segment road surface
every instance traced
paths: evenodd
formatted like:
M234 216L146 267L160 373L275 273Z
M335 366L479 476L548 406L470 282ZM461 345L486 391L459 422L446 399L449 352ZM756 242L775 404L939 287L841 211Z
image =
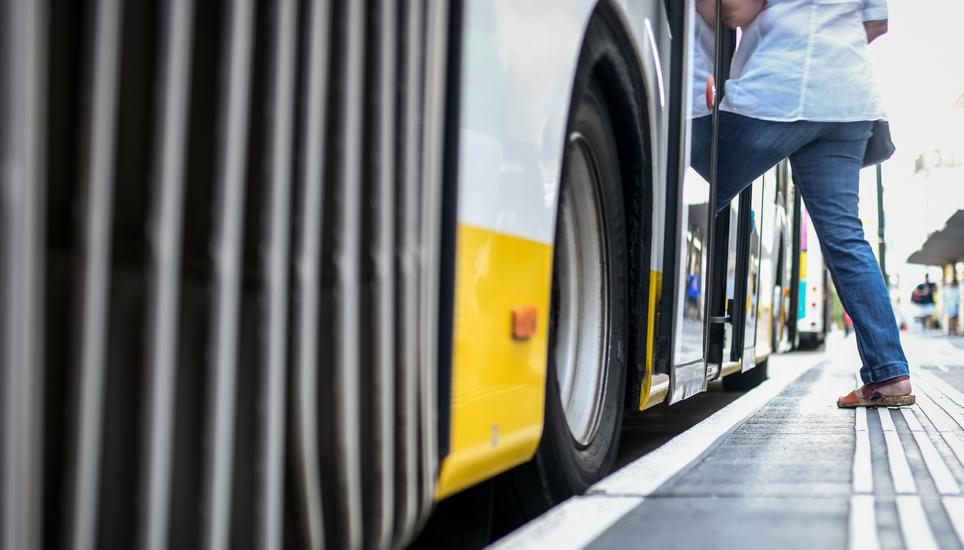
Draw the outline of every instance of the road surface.
M627 433L620 457L623 467L593 487L583 496L575 497L495 543L496 548L870 548L893 549L963 548L964 534L964 339L914 334L905 336L905 348L911 365L917 405L900 409L837 410L834 399L854 388L858 360L853 340L834 340L826 353L793 353L770 358L770 380L746 394L711 392L688 403L627 420Z

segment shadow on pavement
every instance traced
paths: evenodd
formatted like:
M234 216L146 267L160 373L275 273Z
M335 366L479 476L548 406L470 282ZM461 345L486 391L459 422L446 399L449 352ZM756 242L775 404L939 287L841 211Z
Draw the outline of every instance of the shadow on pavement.
M673 405L662 404L642 412L627 413L624 418L621 439L616 468L620 468L662 445L677 435L689 429L743 395L746 392L724 391L720 382L710 382L708 391Z

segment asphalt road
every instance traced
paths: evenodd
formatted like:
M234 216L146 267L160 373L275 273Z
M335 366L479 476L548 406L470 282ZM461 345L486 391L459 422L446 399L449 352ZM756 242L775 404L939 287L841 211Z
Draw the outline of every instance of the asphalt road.
M770 359L771 380L747 394L731 394L716 389L684 403L628 418L619 460L624 467L580 497L568 501L498 543L507 548L700 548L964 548L964 346L964 338L953 339L936 335L908 334L904 340L919 404L902 409L839 410L834 400L854 387L858 361L853 340L833 339L826 353L781 355Z

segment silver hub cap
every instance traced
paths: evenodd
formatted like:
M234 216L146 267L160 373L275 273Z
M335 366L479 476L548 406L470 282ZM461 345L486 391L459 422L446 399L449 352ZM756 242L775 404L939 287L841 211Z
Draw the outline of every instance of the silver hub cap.
M608 324L607 265L603 220L596 182L598 176L588 145L580 135L575 134L569 139L567 173L562 192L556 256L557 302L554 356L562 404L569 429L574 439L582 445L589 445L598 427L605 387L609 328Z

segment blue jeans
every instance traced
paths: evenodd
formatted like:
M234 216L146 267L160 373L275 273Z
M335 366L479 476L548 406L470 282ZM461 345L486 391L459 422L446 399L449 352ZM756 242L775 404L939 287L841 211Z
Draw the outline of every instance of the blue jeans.
M859 373L864 383L878 382L909 374L908 363L901 346L897 324L880 268L870 246L865 239L858 213L859 173L872 126L872 122L777 122L755 119L727 112L720 112L719 163L717 170L717 208L723 207L767 170L789 156L795 179L819 238L823 255L843 305L852 318L862 365ZM709 171L710 116L693 120L693 167L708 180Z

